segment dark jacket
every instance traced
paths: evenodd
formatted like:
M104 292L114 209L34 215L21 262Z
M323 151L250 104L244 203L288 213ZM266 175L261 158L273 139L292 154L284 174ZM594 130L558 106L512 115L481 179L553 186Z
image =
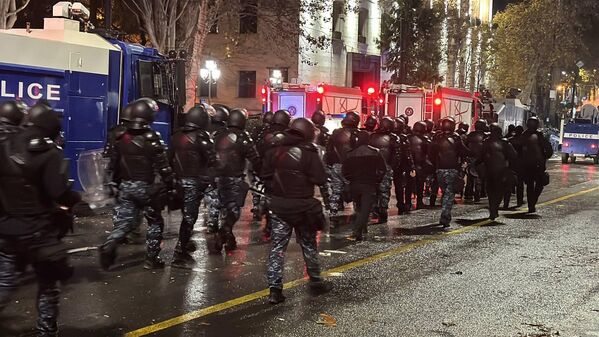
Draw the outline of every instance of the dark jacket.
M321 186L325 184L327 177L323 163L314 144L306 142L302 138L290 133L285 132L285 137L278 144L278 146L274 146L267 150L264 157L261 176L265 181L267 194L280 198L299 199L308 199L314 197L314 190L315 186Z
M450 133L442 132L436 134L430 147L429 148L429 157L435 166L436 169L460 169L462 161L471 155L471 151L464 145L460 136L455 133Z
M379 150L372 146L366 145L362 145L348 152L342 167L343 176L352 184L362 184L378 186L386 172L386 164L384 159Z

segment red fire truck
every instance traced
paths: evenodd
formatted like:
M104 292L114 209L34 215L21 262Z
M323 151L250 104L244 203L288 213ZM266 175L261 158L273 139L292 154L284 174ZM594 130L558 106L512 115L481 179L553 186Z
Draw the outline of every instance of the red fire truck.
M479 104L475 104L475 97L469 92L460 89L439 87L434 90L411 86L391 84L383 88L385 105L384 110L385 114L393 117L403 115L409 116L409 125L412 126L418 121L428 119L436 121L448 116L454 117L457 123L464 122L472 125L478 117Z
M285 84L279 90L272 90L266 86L262 88L264 109L274 111L281 109L287 109L294 118L302 117L311 118L312 114L317 110L322 110L327 116L327 128L332 129L339 128L341 120L349 110L361 112L363 95L359 88L352 88L321 84L317 86Z

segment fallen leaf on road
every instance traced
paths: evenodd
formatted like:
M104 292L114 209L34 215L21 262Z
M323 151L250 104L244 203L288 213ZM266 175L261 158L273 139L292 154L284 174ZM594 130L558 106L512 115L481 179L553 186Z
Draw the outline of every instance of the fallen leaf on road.
M337 322L335 318L325 313L321 313L320 316L319 321L318 319L317 324L322 324L326 326L333 327L337 326Z
M448 320L444 320L442 323L443 325L448 327L455 326L456 326L456 323L452 322L454 321Z

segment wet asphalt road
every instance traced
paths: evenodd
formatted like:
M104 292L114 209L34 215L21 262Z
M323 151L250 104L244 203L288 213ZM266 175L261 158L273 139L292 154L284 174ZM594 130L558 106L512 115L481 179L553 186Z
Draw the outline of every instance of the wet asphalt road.
M419 210L407 216L392 216L388 224L369 226L368 242L350 243L343 239L350 229L345 226L319 238L323 270L338 269L327 278L334 285L330 293L314 296L302 282L285 291L287 302L276 306L268 305L260 295L251 295L266 288L265 269L268 245L262 242L260 225L251 223L247 208L236 230L240 249L228 255L208 256L204 248L194 254L198 262L193 270L168 268L163 271L143 271L143 246L122 246L117 266L108 272L100 271L95 250L72 254L76 275L64 288L61 305L61 336L121 336L128 332L150 326L145 332L154 336L599 336L599 253L596 202L599 190L588 190L599 186L599 175L595 166L585 163L565 166L553 161L550 166L551 183L541 197L541 202L550 202L538 208L538 216L528 216L515 210L503 213L496 223L481 223L487 216L484 201L477 205L457 205L451 229L443 231L432 225L438 221L439 208ZM34 300L36 290L33 275L28 275L10 307L0 315L0 336L28 335L35 320ZM80 219L79 229L66 240L74 247L85 247L100 244L111 226L109 216L101 215ZM304 277L300 247L292 241L287 254L285 281L293 281ZM169 261L174 247L177 216L172 216L162 255ZM152 325L190 312L200 318L182 317L170 322L176 324L160 331ZM336 327L317 324L321 312L336 319ZM195 236L198 243L206 243L201 229ZM198 310L208 308L209 315L198 315ZM244 303L238 298L248 295L251 301ZM215 306L223 303L230 308L223 310Z

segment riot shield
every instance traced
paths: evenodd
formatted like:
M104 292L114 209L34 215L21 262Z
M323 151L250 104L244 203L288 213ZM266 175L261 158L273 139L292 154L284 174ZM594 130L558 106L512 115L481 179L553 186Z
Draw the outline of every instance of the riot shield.
M109 159L103 157L103 149L96 149L81 152L77 160L77 168L79 180L84 191L82 196L83 200L89 204L90 208L94 209L108 206L114 204L114 196L108 184L111 180L107 173Z

